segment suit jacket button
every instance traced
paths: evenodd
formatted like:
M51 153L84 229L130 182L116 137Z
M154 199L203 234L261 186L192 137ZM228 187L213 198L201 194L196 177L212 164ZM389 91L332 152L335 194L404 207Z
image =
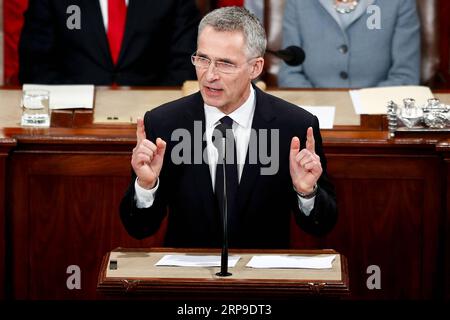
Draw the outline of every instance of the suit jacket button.
M348 73L344 71L343 70L340 74L341 79L345 79L344 80L348 79Z
M339 49L340 53L345 54L348 52L348 46L344 44L345 45L340 46Z

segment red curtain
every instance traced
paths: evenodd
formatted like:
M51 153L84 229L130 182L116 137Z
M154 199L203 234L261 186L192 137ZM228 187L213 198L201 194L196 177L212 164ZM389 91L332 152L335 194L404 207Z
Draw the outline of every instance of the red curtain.
M244 0L218 0L217 3L217 7L234 6L243 6Z
M19 65L18 56L18 44L23 23L23 14L28 5L28 0L3 0L3 19L4 27L3 25L4 35L4 83L7 85L15 85L19 84L18 77L18 69Z

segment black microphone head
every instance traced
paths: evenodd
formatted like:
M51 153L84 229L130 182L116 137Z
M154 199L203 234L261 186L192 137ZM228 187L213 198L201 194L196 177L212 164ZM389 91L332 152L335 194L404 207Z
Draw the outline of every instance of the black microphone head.
M295 66L299 65L303 63L305 59L305 53L303 49L297 46L290 46L283 50L284 54L285 52L285 57L284 61L289 65L291 66Z

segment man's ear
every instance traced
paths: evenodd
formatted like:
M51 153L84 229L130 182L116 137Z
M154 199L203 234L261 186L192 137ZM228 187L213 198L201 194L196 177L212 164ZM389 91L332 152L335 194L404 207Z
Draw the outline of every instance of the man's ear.
M256 60L252 62L250 76L252 80L253 80L259 77L261 74L263 70L264 64L264 58L260 57L254 59Z

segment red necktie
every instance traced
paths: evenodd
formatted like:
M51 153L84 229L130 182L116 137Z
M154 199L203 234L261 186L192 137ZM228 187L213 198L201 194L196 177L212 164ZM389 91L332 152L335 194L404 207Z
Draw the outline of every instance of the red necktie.
M233 6L243 6L244 2L244 0L219 0L217 4L218 7Z
M110 50L113 61L116 65L118 60L122 43L125 27L127 9L126 5L125 0L108 0L108 26L107 35L109 42Z

